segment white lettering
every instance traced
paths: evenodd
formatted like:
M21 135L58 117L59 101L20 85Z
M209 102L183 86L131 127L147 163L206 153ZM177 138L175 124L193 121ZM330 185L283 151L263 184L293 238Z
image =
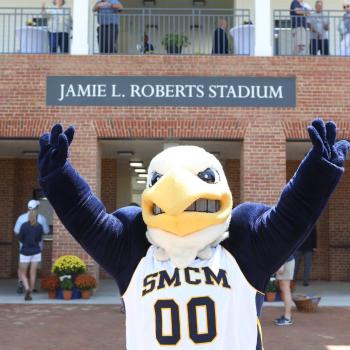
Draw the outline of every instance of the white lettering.
M61 94L60 92L60 99L59 97L58 101L62 101L64 98L64 90L65 86L64 84L60 84L61 89L60 90Z
M118 95L117 92L117 86L116 84L112 84L112 93L111 97L121 97L121 96L120 92Z
M209 88L209 98L215 98L217 94L216 93L216 88L215 90L216 86L214 85L210 85Z
M76 94L73 87L73 84L70 84L67 91L65 95L65 97L69 97L70 93L71 95L71 97L76 97Z
M250 95L250 91L248 87L243 85L239 85L238 88L238 97L241 98L248 98ZM245 90L246 95L243 95L243 90Z
M283 86L279 86L277 90L278 91L275 91L273 86L270 86L270 98L277 98L281 99L283 98L282 87Z
M165 95L167 95L166 93L163 85L156 85L156 97L168 97Z
M135 97L136 94L138 96L136 97L141 97L141 95L139 91L140 90L140 86L138 85L131 84L131 97Z
M149 84L148 85L144 85L141 89L141 94L142 92L143 97L147 97L148 98L153 96L155 92L155 90L153 86ZM149 92L148 94L146 90L149 90Z
M204 96L204 86L202 85L198 85L196 91L197 89L196 97L199 98L203 98Z
M236 98L237 97L236 94L234 87L234 86L231 85L229 88L228 92L226 97L230 97L231 96L232 98Z

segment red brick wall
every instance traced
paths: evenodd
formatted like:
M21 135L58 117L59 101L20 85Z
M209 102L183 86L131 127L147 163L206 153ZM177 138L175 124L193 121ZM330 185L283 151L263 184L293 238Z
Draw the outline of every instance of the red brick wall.
M252 200L269 203L275 203L286 180L286 165L285 156L286 140L307 139L305 127L315 115L336 120L341 129L340 136L350 138L350 123L349 119L350 101L348 94L350 88L349 58L333 57L252 57L174 56L97 56L1 55L0 60L2 79L0 86L0 137L37 137L55 122L60 120L65 126L71 123L77 125L77 135L71 150L72 160L77 169L86 177L95 192L100 193L100 152L96 138L199 138L243 140L242 154L240 164L240 195L240 201ZM57 75L118 75L229 76L295 76L297 85L297 106L293 108L257 108L127 107L46 107L46 77ZM348 200L344 199L349 183L345 182L335 196L339 199L329 206L329 236L332 247L329 255L329 278L346 278L347 272L337 265L349 266L349 249L344 245L349 243ZM91 270L97 274L97 267L68 235L55 218L55 239L53 243L53 259L66 252L74 253L88 260Z
M116 210L116 206L117 186L116 187L117 181L117 163L116 159L102 159L101 180L101 199L105 206L108 212L112 212ZM100 277L103 278L112 278L104 269L100 267Z
M102 159L101 180L101 199L104 204L106 208L107 212L112 212L116 210L116 198L117 194L116 191L117 185L116 187L117 181L117 163L116 159Z
M330 277L331 280L341 280L350 281L350 222L349 218L350 210L350 163L349 159L346 163L348 171L344 175L341 182L335 192L329 205L329 268L331 272Z
M0 277L8 278L17 276L18 256L18 243L13 234L13 229L16 221L19 215L26 212L28 200L32 198L34 189L39 187L37 180L38 176L36 160L32 159L0 159L0 177L2 180L0 183L0 192L2 196L2 204L0 208L0 220L2 228L0 232L0 247L1 251L0 258ZM50 242L46 242L43 257L42 271L50 271L52 258Z
M236 159L232 160L227 160L224 168L227 180L232 193L233 199L233 205L234 207L241 203L240 196L240 160Z

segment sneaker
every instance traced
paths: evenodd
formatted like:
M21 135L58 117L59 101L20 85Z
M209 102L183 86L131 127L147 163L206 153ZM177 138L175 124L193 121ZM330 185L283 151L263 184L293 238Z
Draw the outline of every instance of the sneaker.
M307 282L303 282L303 286L309 286L309 283Z
M291 319L289 319L283 316L282 315L279 319L275 320L275 324L278 326L286 326L291 325L293 324L293 320Z
M278 318L274 319L274 321L275 323L279 321L280 319L284 319L284 315L283 315Z
M24 286L22 281L19 281L17 287L17 291L15 291L19 294L23 294L24 292Z
M25 295L24 300L27 301L32 301L31 291L29 290L28 289L25 293Z

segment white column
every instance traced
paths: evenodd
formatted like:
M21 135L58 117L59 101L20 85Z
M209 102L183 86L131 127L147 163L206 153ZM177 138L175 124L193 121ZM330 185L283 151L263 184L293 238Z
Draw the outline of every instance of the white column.
M255 0L255 56L272 56L272 32L271 7L271 0Z
M88 41L89 27L89 14L92 10L89 5L90 2L86 0L74 0L73 5L73 37L71 49L71 53L74 55L88 55L89 53Z

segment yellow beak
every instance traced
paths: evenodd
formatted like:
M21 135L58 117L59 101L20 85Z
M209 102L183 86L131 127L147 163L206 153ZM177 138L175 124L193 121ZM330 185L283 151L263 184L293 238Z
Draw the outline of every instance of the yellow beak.
M144 191L142 197L142 208L143 218L148 227L161 229L179 236L185 236L208 227L225 222L230 214L232 206L232 195L226 182L215 184L208 184L189 171L184 169L172 169L165 174L154 186ZM216 201L220 203L218 211L212 212L186 211L186 209L198 199L202 199ZM159 207L163 213L159 214L154 214L154 206Z

